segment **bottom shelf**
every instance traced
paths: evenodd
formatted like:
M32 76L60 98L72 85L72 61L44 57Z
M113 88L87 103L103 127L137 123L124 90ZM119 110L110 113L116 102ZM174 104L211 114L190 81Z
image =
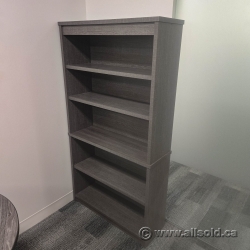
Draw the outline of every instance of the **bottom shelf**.
M143 208L141 209L132 203L124 199L105 188L99 184L95 182L95 183L89 186L80 192L75 195L76 200L80 202L101 215L105 217L113 223L122 229L132 234L137 237L140 228L144 226Z

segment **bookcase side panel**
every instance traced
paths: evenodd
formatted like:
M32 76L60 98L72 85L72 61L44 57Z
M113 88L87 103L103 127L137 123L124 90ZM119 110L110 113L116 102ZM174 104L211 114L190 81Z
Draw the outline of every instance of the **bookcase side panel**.
M148 159L148 163L151 164L155 162L166 154L171 150L171 145L173 121L175 100L180 51L182 31L182 25L163 23L155 23L156 28L154 44L153 61L152 71L151 94L150 119L149 126L149 136Z
M71 60L75 56L74 60L80 61L83 60L87 60L77 49L77 48L70 44L68 40L62 35L62 27L59 27L61 47L62 58L62 62L64 77L64 84L66 105L68 125L68 131L76 130L84 125L86 127L92 124L92 115L90 107L84 109L72 103L68 98L69 95L89 91L91 88L91 77L87 74L71 72L67 70L65 66L66 62ZM74 170L74 164L87 158L94 154L94 147L91 146L82 142L79 142L74 139L69 137L70 152L71 158L71 169L72 175L73 193L74 195L91 184L93 181L92 179Z
M74 72L66 69L66 64L71 62L78 63L82 63L90 61L90 50L87 38L74 36L68 37L63 36L62 31L62 26L59 26L61 46L63 67L64 79L65 95L67 111L68 123L68 131L71 132L81 127L87 127L91 125L90 118L91 120L91 108L83 108L79 105L74 104L67 99L69 95L87 92L91 90L91 78L90 74L79 72Z
M80 141L73 138L70 138L70 145L72 149L72 155L71 153L72 161L72 165L73 185L73 190L74 196L85 188L90 185L94 182L94 179L93 179L86 175L78 171L74 168L75 164L76 164L94 155L95 150L94 147L86 143Z
M146 195L145 218L145 225L151 228L151 230L160 230L165 223L165 219L166 201L167 193L168 177L170 161L170 154L167 154L153 165L151 169L147 169L146 184Z

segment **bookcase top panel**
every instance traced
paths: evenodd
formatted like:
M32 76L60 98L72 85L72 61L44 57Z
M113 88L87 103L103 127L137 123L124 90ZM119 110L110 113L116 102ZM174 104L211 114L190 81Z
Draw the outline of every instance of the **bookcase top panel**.
M115 19L95 20L76 21L62 22L58 22L58 25L62 26L71 25L92 25L111 24L117 24L136 23L143 23L162 22L179 24L183 25L184 23L184 21L179 19L170 18L158 16L154 16L156 17L147 17L135 18Z

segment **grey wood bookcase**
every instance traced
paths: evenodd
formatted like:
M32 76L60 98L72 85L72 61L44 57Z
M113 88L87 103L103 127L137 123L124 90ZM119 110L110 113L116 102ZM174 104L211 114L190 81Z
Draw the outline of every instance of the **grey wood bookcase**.
M170 156L173 119L177 78L183 21L164 17L149 17L109 20L59 22L64 72L72 168L74 198L112 223L145 245L150 242L141 240L138 233L140 228L145 226L153 229L162 229L165 219L167 185Z

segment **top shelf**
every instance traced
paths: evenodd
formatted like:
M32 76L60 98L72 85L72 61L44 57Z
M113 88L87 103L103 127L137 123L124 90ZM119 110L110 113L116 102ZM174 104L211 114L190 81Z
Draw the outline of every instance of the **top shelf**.
M184 24L184 22L183 20L165 17L159 16L153 16L151 17L145 17L133 18L115 19L95 20L74 21L58 22L58 25L82 25L94 25L113 24L117 24L144 23L148 23L161 22L179 24Z
M66 68L76 70L89 72L96 73L111 75L126 77L139 79L150 80L151 80L151 70L149 69L136 68L128 67L116 66L110 65L94 64L86 63L88 64L72 65L66 65Z

